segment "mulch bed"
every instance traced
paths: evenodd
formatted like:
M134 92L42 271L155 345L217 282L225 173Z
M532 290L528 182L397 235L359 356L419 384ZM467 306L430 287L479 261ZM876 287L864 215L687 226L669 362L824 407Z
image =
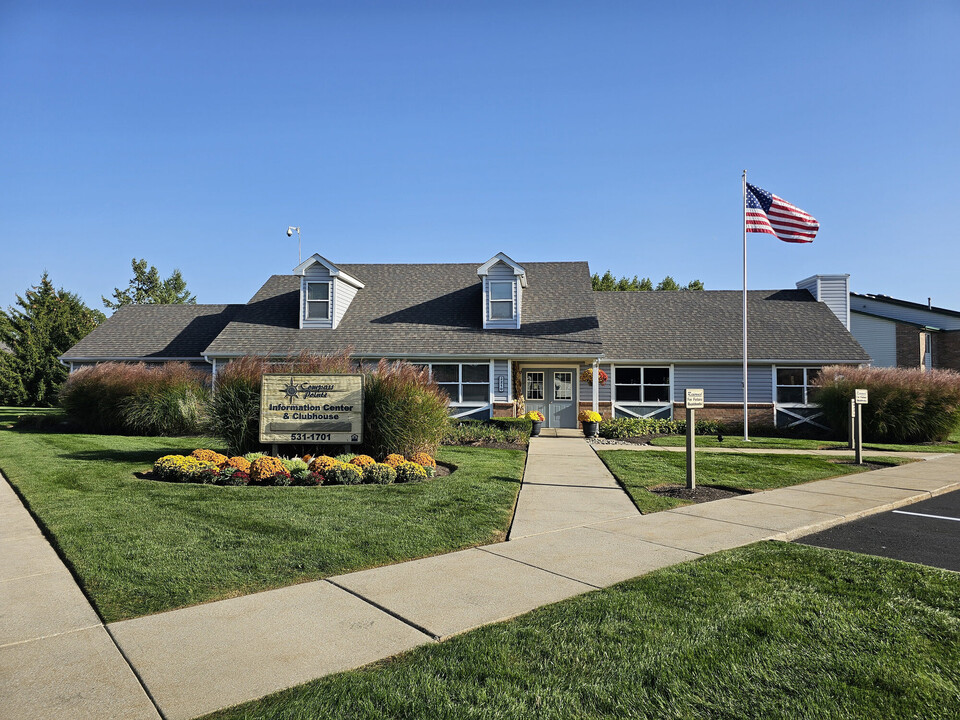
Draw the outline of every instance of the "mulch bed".
M650 491L658 495L700 503L708 502L748 494L747 492L724 489L703 485L699 485L693 490L689 490L684 486L664 484L650 489Z

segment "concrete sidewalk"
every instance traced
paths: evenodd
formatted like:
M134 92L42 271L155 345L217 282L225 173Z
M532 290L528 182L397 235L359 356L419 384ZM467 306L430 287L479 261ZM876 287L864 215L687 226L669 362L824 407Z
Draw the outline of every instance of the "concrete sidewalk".
M159 719L160 715L73 578L6 480L0 475L0 698L0 720L17 720L114 718L118 720Z
M960 455L671 510L644 516L617 503L606 517L576 517L576 510L548 497L547 488L573 502L596 502L621 490L607 486L606 470L582 439L548 438L533 441L522 493L532 490L525 513L510 541L112 624L109 628L167 719L184 720L335 672L352 668L491 623L502 621L544 605L713 552L767 539L790 539L849 520L914 502L960 487ZM38 649L35 671L54 675L59 666ZM39 686L18 685L3 695L41 692ZM552 511L537 513L536 497ZM22 710L17 717L43 717ZM116 678L125 678L123 668L116 668Z

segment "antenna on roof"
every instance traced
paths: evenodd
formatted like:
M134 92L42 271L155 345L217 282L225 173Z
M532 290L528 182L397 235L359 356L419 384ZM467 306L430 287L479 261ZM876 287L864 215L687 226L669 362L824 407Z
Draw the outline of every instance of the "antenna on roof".
M298 238L298 266L302 261L302 240L300 232L300 227L288 226L286 233L288 237L291 237L294 231L296 231Z

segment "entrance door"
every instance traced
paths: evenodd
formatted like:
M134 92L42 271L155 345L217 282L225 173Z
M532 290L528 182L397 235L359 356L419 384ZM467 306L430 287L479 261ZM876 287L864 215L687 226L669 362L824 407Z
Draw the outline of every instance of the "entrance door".
M540 411L544 416L544 426L550 428L577 428L577 405L575 381L577 376L575 370L549 369L524 369L524 393L527 411Z

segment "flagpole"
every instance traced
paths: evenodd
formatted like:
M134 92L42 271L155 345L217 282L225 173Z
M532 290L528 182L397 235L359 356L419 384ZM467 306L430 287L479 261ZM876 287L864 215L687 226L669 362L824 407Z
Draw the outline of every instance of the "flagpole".
M748 348L747 325L747 260L746 215L746 170L744 170L742 176L743 202L743 327L743 376L742 380L743 386L743 441L749 441L748 413Z

